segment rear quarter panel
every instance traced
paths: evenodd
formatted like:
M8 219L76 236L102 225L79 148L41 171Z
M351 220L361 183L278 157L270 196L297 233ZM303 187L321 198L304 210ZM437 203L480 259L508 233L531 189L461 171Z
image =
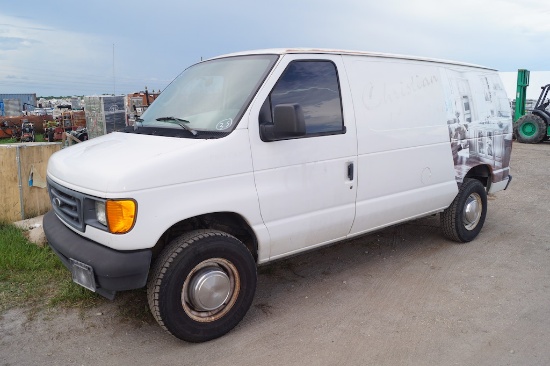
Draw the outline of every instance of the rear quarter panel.
M512 124L511 111L508 98L498 74L494 71L463 67L448 67L444 74L446 80L443 84L446 102L446 116L455 169L455 175L457 182L462 182L467 173L474 167L480 165L486 165L492 173L492 183L497 183L508 179L512 140Z

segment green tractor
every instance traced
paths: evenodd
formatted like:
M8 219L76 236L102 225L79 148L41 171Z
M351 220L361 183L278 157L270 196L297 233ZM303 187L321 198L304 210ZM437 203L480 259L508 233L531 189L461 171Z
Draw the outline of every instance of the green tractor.
M514 126L514 133L518 142L525 143L538 143L550 139L550 113L547 109L550 103L548 96L550 89L550 84L541 87L542 91L532 112L522 116L515 121Z

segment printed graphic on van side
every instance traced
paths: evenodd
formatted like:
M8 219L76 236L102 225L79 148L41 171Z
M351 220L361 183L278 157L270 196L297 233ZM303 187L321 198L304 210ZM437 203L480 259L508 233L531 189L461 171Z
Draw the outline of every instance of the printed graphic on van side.
M497 76L493 74L484 74L478 71L473 72L441 69L446 74L448 83L443 83L444 91L446 95L446 110L449 133L455 166L457 181L462 182L465 175L471 168L481 164L491 165L494 174L493 181L500 181L508 177L510 152L512 145L512 132L510 128L511 112L507 96L501 83Z
M394 61L383 63L370 60L353 59L347 66L354 77L349 80L355 92L361 90L361 108L355 108L359 138L365 140L365 147L359 151L359 155L402 149L413 149L422 145L433 154L445 153L438 145L450 141L455 171L455 179L460 184L470 169L480 165L490 166L493 182L505 181L509 174L509 158L512 144L511 113L508 98L497 74L492 71L461 66L442 67L423 63L404 63ZM448 139L442 140L443 132L446 124L448 132Z

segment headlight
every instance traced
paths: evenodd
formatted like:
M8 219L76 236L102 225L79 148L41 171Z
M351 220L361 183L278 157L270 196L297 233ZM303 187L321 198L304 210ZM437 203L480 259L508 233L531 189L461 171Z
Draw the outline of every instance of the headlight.
M97 201L95 203L95 208L97 221L106 226L107 226L106 212L105 209L105 202L101 202Z
M108 200L104 202L96 202L96 215L97 221L106 226L111 233L119 234L123 234L128 232L132 229L135 222L137 210L137 205L134 200L127 199L123 200Z

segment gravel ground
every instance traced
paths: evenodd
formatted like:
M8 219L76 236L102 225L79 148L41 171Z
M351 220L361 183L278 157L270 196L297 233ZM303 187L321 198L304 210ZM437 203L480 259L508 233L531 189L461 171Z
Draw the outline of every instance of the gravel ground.
M369 365L549 365L550 361L550 238L547 228L550 223L550 143L531 145L514 143L511 166L514 179L508 190L489 197L489 208L484 228L476 240L468 244L457 244L444 239L439 232L439 217L429 217L269 265L260 269L258 288L252 308L238 327L222 338L203 344L184 343L165 333L147 316L141 320L121 316L121 309L147 306L145 296L130 305L124 294L111 303L83 311L54 309L38 314L31 321L23 309L8 310L0 319L0 365Z

